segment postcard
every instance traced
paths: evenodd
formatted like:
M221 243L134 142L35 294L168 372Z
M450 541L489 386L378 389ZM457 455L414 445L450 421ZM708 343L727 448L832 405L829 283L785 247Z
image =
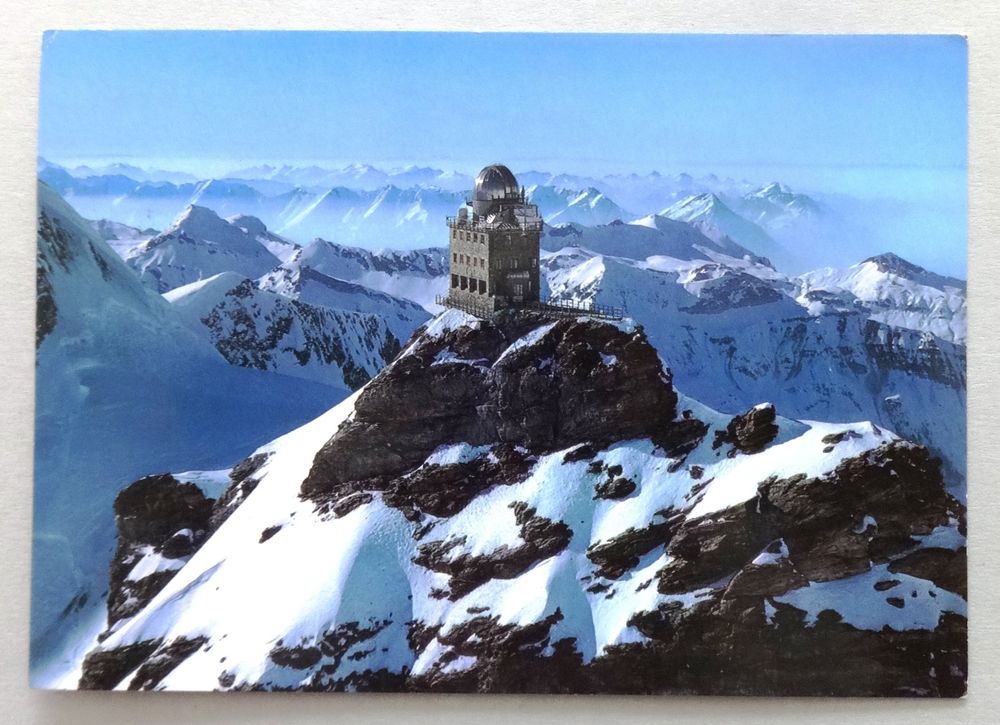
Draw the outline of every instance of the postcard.
M50 31L43 39L38 153L37 382L31 647L34 688L119 690L550 693L962 697L967 687L966 489L967 55L965 39L951 36L790 36L388 32Z

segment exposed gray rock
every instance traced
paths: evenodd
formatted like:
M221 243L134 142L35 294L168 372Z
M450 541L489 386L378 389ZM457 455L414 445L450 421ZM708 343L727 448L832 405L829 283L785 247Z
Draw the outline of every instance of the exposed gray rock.
M374 380L358 398L354 415L319 452L302 487L303 496L320 499L347 482L401 475L420 464L439 445L462 442L477 445L499 441L542 453L586 440L599 444L665 431L675 416L676 395L656 353L640 329L629 334L609 324L571 319L558 321L540 341L501 353L545 320L529 313L501 316L475 330L463 327L436 338L418 338L412 350ZM601 354L616 356L618 365L600 365ZM439 361L438 357L445 350L451 355Z
M118 546L109 568L108 621L109 626L122 619L133 615L149 602L176 573L175 569L158 571L144 577L129 579L128 575L144 556L161 556L167 559L185 560L198 549L207 536L213 501L207 498L195 484L179 482L168 474L142 478L120 491L114 503L118 533Z

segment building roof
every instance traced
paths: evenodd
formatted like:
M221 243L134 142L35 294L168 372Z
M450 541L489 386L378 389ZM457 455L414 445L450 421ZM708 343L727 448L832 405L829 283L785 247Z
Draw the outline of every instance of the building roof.
M486 167L480 171L476 178L473 193L473 199L480 202L501 200L507 198L517 197L519 193L518 183L514 175L505 165L495 164Z

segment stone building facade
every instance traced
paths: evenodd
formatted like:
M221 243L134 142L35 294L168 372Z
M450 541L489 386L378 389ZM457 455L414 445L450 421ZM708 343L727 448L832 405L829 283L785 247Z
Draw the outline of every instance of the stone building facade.
M485 168L477 175L471 198L458 211L456 216L448 218L450 274L448 302L458 307L467 307L491 311L536 302L540 300L539 269L539 241L543 223L536 206L527 202L525 193L510 170L502 165L492 165Z

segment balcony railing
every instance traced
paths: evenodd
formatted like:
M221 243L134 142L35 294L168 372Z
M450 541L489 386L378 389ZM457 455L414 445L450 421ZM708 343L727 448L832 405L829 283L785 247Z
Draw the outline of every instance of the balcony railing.
M506 309L524 309L539 312L547 316L566 317L585 316L600 319L619 321L625 317L627 311L624 307L608 306L584 302L548 299L544 301L524 302L494 309L492 305L465 299L459 299L446 295L436 295L435 302L439 305L461 310L484 320Z
M450 216L446 218L448 227L458 229L476 232L484 232L510 230L518 230L528 232L543 231L544 221L540 218L536 221L529 221L519 220L514 222L500 221L488 222L481 219L474 221L467 218L463 219L456 216Z

